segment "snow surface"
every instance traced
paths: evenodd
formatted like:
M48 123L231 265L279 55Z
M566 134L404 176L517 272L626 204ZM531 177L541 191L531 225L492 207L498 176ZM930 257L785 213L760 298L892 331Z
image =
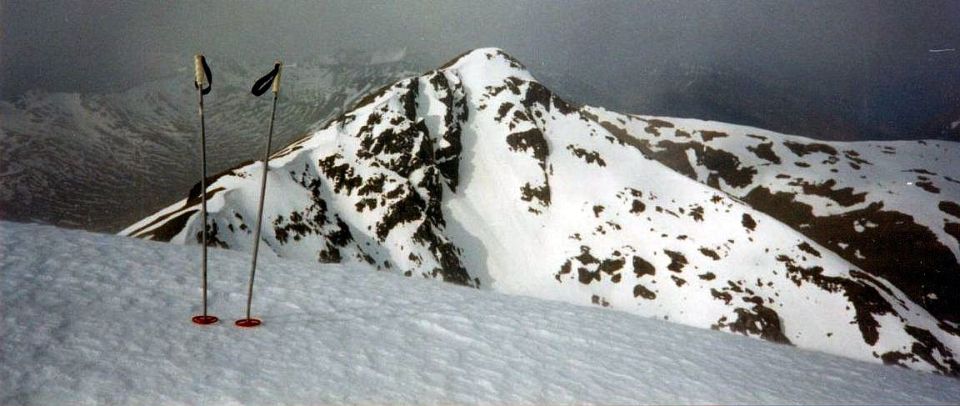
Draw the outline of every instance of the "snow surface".
M495 293L371 271L361 266L321 265L262 256L253 313L266 321L260 328L245 331L231 325L243 312L248 253L211 249L210 292L212 313L226 320L208 328L190 324L189 316L199 311L198 248L0 221L0 404L256 404L379 403L536 404L551 403L786 403L955 404L960 402L960 380L863 362L607 310Z

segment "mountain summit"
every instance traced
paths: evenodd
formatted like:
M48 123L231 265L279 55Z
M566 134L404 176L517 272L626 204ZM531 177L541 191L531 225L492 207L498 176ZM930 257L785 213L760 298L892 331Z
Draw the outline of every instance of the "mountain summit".
M273 155L270 165L262 242L278 255L326 263L358 263L382 270L514 294L602 306L699 327L721 330L851 357L955 375L960 374L958 312L960 213L960 173L949 164L960 156L960 145L947 142L824 143L747 127L698 120L628 115L569 103L539 83L522 64L499 49L473 50L422 76L401 80L365 97L348 112ZM261 161L219 174L208 181L209 239L216 246L247 251L252 245ZM148 239L195 244L199 239L199 186L187 198L125 229L122 234Z

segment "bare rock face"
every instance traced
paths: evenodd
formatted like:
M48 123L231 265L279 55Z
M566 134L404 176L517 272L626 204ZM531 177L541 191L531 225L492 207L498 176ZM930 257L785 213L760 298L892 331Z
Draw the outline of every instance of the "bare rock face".
M446 281L465 286L604 307L851 357L953 375L960 374L956 353L960 350L959 307L960 174L949 163L960 157L960 145L946 142L825 143L741 126L695 120L627 115L567 102L535 80L521 63L498 49L479 49L462 55L435 71L399 81L367 96L345 114L274 155L270 163L263 243L278 255L322 262L361 262L379 270ZM212 211L207 226L216 246L247 251L251 246L261 161L240 166L211 179L207 192ZM197 208L201 191L196 187L185 199L129 227L124 234L143 238L193 244L200 230Z

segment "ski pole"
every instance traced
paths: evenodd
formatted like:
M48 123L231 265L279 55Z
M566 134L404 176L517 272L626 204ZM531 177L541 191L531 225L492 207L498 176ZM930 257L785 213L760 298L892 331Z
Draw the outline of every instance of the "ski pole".
M202 253L202 294L203 314L195 316L191 319L195 324L206 325L217 323L218 318L208 314L207 297L207 213L206 190L206 181L205 126L203 96L211 91L212 84L212 75L203 55L198 53L194 58L195 66L195 86L198 91L201 141L201 211L202 229L201 233Z
M283 63L277 60L272 71L256 81L251 91L256 97L262 95L272 84L273 100L262 173L257 219L254 235L254 242L248 290L245 318L237 320L235 324L240 327L255 327L261 325L261 320L251 317L251 310L253 290L258 254L265 196L265 190L269 166L269 161L276 109L280 86L280 75Z

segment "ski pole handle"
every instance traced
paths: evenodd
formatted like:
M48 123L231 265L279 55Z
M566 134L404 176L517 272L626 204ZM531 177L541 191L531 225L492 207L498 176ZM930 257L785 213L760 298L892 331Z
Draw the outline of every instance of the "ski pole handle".
M272 90L274 94L278 94L280 89L280 83L282 71L282 61L278 61L274 62L277 69L277 73L273 81Z
M203 60L204 58L202 54L196 54L194 59L195 65L195 83L198 87L202 88L206 81L203 68Z
M201 54L196 54L194 59L195 71L195 87L200 90L203 95L208 94L212 88L213 75L203 55Z

